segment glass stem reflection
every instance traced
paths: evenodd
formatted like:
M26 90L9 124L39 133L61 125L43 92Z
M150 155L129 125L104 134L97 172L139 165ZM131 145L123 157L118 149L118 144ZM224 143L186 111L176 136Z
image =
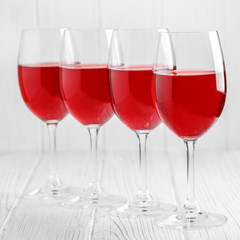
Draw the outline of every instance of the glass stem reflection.
M184 204L184 210L188 212L195 212L199 210L199 208L195 198L195 179L194 158L195 146L196 140L184 140L185 146L186 146L187 158L187 198Z
M50 161L49 159L50 165L50 172L48 181L49 187L53 189L56 188L57 188L57 186L62 184L61 181L56 172L55 163L57 158L56 149L56 131L58 122L47 122L48 131L49 135L49 145L50 151L49 155Z
M152 199L152 198L148 190L147 183L147 161L146 148L147 138L149 133L148 132L146 133L137 133L138 140L139 144L139 163L140 181L140 186L138 190L137 197L137 199L144 201L151 201Z
M98 152L98 137L99 127L97 126L95 127L88 127L88 131L90 136L91 158L91 163L93 167L93 173L94 179L90 182L88 190L91 192L89 193L98 194L102 192L99 181L99 169Z

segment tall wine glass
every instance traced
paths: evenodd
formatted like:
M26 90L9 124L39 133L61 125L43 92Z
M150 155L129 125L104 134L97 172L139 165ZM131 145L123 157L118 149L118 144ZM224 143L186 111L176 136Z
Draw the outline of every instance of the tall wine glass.
M41 120L46 123L48 129L49 135L50 150L49 157L50 172L46 185L29 192L28 197L40 199L54 199L63 198L69 195L70 189L63 184L56 172L55 166L56 156L56 129L59 122L66 116L68 112L62 99L59 84L59 64L58 66L59 51L62 34L62 30L58 29L37 29L33 30L23 30L20 42L18 64L18 76L21 93L24 101L32 113L36 115Z
M224 61L219 38L217 31L207 31L203 32L179 32L159 33L158 50L157 59L153 70L154 74L153 83L153 95L155 100L156 108L164 124L178 136L183 139L187 152L187 198L181 210L169 216L165 216L157 218L157 225L169 228L182 228L186 229L214 227L223 225L228 220L225 216L206 212L201 209L198 204L195 197L194 174L194 150L197 139L205 133L216 121L221 115L224 105L226 97L226 81Z
M156 112L153 101L151 92L153 55L154 45L156 34L155 30L116 30L113 35L110 53L109 63L110 75L110 84L112 103L116 115L126 126L136 133L139 145L139 153L140 185L136 197L126 205L117 210L117 213L121 215L138 216L157 216L167 212L175 210L175 206L168 204L164 204L153 198L148 189L146 174L146 166L147 162L146 153L146 144L149 133L159 125L161 121Z
M115 207L125 203L125 198L120 196L111 195L104 191L100 184L99 163L97 151L98 143L98 134L100 127L108 121L112 117L113 113L110 100L110 94L109 90L107 61L108 51L108 31L102 30L88 29L82 30L73 30L65 31L64 37L61 50L61 64L60 85L63 98L66 105L69 111L76 120L85 125L89 133L91 146L91 160L94 166L94 177L84 192L71 198L63 203L63 206L74 208L85 207L102 208Z

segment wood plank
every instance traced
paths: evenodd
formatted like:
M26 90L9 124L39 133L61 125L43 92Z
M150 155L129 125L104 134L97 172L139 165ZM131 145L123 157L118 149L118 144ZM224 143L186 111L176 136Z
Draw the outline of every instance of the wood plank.
M7 222L14 210L18 206L20 196L22 195L37 167L40 160L39 154L23 153L10 153L6 154L0 154L0 174L1 178L0 185L0 220L1 232L6 228Z
M199 202L203 209L214 212L226 215L229 219L227 224L223 227L214 229L185 232L170 230L164 230L155 226L154 219L148 218L139 219L129 218L122 218L111 215L108 211L104 210L91 211L86 209L72 210L60 207L56 202L51 203L22 200L10 217L6 229L1 238L3 240L55 239L107 240L155 240L159 239L168 240L186 240L190 239L203 240L228 240L226 239L237 240L240 236L240 230L239 226L240 220L239 194L240 179L239 175L240 165L240 151L222 152L207 151L203 152L197 151L196 156L196 193ZM176 203L181 206L185 196L185 152L183 146L183 151L172 152L167 154L157 153L154 152L150 153L149 170L150 174L149 179L149 187L154 194L159 196L162 201ZM103 170L103 185L109 192L124 195L131 199L135 195L137 188L137 152L121 152L121 153L106 154L105 164ZM85 172L90 172L90 167L87 153L76 153L71 153L61 154L58 164L59 172L65 182L70 183L76 187L81 187L86 186L90 174L85 174ZM40 184L43 180L42 174L46 171L46 162L43 161L37 170L29 187L36 186Z
M91 235L93 239L158 239L159 237L163 239L177 239L175 235L168 231L165 233L156 229L153 223L153 219L134 219L122 218L111 216L107 211L99 210L94 215L91 211L85 210L71 210L62 208L56 203L51 203L22 200L18 207L10 219L6 230L1 239L12 239L25 240L34 238L35 239L88 239ZM120 155L108 154L103 171L103 185L109 192L124 195L130 198L134 197L137 190L137 152L128 152ZM78 153L68 153L60 156L58 163L59 172L65 182L70 183L76 187L84 187L88 181L87 176L83 173L88 172L88 154L81 154L81 159ZM160 160L152 154L149 168L154 169L149 180L150 187L154 194L161 192L161 200L168 202L173 199L172 192L169 188L171 184L171 180L167 173L168 164L164 159ZM29 187L30 188L37 186L43 181L46 170L47 163L43 161L39 167ZM161 180L164 184L155 183L156 176L161 176Z
M169 240L173 239L177 240L182 238L182 234L178 232L173 232L169 230L161 230L155 227L154 218L141 218L137 219L131 218L125 218L113 216L109 216L108 223L109 235L107 239L115 240L119 239L130 240L145 240L152 239L150 240L164 239ZM112 161L108 165L108 171L113 171L109 175L111 180L112 179L116 180L116 184L109 184L107 189L114 191L114 186L119 185L119 192L131 199L135 196L138 186L138 157L137 152L126 152L112 157ZM172 183L170 171L167 160L163 153L151 152L148 157L149 162L148 165L148 173L149 177L148 180L149 188L154 196L157 196L161 201L166 202L175 203L173 188L171 187ZM101 226L95 226L95 229L99 229L98 234L99 234ZM96 239L106 239L97 237ZM105 228L107 228L106 223Z
M70 209L65 209L60 206L58 201L47 201L27 200L23 198L9 219L6 230L2 235L1 239L43 239L87 239L89 227L88 226L92 220L92 212L88 210L79 210L75 211ZM79 160L79 153L74 153L72 154L67 153L63 154L59 154L59 160L56 164L59 174L64 182L67 184L71 184L75 187L81 187L81 183L86 184L81 178L87 179L85 172L88 172L89 163L87 163L88 159L88 154L82 154L83 158ZM48 173L48 160L46 156L39 166L26 190L26 192L44 184Z

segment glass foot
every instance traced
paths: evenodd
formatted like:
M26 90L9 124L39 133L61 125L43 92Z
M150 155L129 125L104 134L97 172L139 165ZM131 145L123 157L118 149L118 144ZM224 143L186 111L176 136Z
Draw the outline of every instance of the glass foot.
M191 230L203 228L209 228L218 227L223 225L227 222L227 218L223 215L210 213L201 211L195 212L189 212L181 211L170 215L166 215L158 217L155 222L157 226L163 228L178 229L182 229Z
M123 196L111 195L109 194L104 192L98 193L89 193L89 191L86 191L81 194L68 199L62 203L60 204L64 207L76 209L74 208L117 208L126 203L126 198L122 197Z
M24 198L26 199L35 200L61 200L65 199L70 196L74 194L79 193L79 190L77 189L71 188L65 185L56 173L52 173L50 174L49 175L47 181L45 185L39 188L32 190L31 190L25 194Z
M60 178L55 174L50 174L47 182L44 186L30 191L25 195L25 199L45 200L60 200L65 199L70 196L77 192L79 192L79 190L71 188L63 184Z
M115 215L122 217L155 217L160 216L167 213L171 213L177 210L177 207L171 204L163 203L157 201L153 201L149 202L139 201L140 202L133 201L113 211L112 214Z
M60 200L65 199L74 193L75 191L69 187L65 186L66 185L62 185L55 188L50 188L46 186L29 191L24 197L25 199L40 200Z

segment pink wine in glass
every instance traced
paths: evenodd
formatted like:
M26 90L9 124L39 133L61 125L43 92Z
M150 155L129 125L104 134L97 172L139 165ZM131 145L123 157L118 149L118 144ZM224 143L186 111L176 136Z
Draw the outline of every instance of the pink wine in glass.
M135 131L140 130L150 130L155 128L160 122L160 118L159 118L155 109L152 97L152 68L147 66L137 66L135 67L128 67L114 68L110 69L110 76L112 95L112 102L114 110L117 116L131 129Z
M209 128L221 114L224 106L226 95L226 89L220 84L225 77L225 73L206 70L172 70L174 71L155 72L153 79L153 93L155 100L157 110L163 122L175 133L182 138L189 139L196 139L209 129Z
M59 67L57 63L42 63L44 64L19 65L18 70L19 82L22 96L26 104L29 108L36 116L44 121L53 120L60 120L64 118L68 113L67 109L64 104L61 94L59 84Z
M106 65L88 65L72 64L74 65L65 66L60 68L61 73L60 76L60 84L63 98L68 108L70 113L80 122L84 125L101 125L110 119L113 114L110 97L108 77L109 71Z

